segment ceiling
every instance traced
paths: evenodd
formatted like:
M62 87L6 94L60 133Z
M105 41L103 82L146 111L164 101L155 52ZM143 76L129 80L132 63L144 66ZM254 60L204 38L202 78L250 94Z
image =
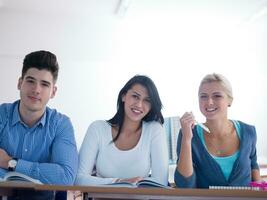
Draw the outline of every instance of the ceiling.
M78 59L88 59L99 60L107 58L113 50L116 45L115 41L120 40L122 33L120 33L121 27L133 22L138 30L138 23L147 20L148 24L139 28L144 30L149 27L149 23L157 23L164 28L164 24L169 23L179 25L186 18L192 21L212 19L219 22L228 19L234 24L245 23L254 20L259 20L266 24L267 18L266 10L267 4L266 0L180 0L74 0L5 0L0 0L0 57L22 55L34 49L50 49L67 57L71 57ZM122 14L117 12L118 6L124 3L129 6L126 13ZM206 18L198 18L198 14L206 16ZM176 16L175 20L171 20L174 15ZM181 17L177 20L177 16Z

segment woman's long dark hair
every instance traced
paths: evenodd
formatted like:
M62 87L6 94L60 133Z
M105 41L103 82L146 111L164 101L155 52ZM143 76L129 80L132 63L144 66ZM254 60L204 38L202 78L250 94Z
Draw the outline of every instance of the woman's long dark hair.
M164 123L164 119L162 113L161 114L162 104L157 89L154 83L149 77L142 75L136 75L130 79L120 91L118 96L117 103L117 111L113 118L112 118L106 121L113 127L117 126L118 128L118 132L115 138L113 138L112 142L115 142L119 137L124 121L123 122L125 113L124 108L124 103L122 100L123 95L125 95L129 89L131 89L135 84L139 84L146 88L147 89L151 104L151 108L149 112L142 120L147 122L152 121L157 121L162 124Z

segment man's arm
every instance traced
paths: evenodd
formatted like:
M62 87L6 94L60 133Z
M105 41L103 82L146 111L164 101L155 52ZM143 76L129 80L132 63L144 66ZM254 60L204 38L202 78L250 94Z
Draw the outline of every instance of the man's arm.
M74 182L77 173L78 163L78 156L76 144L74 136L74 132L71 123L68 118L68 120L60 123L60 127L57 128L57 133L55 138L51 147L51 156L50 160L44 163L32 162L27 160L19 159L15 171L25 174L33 178L37 179L46 184L72 185Z

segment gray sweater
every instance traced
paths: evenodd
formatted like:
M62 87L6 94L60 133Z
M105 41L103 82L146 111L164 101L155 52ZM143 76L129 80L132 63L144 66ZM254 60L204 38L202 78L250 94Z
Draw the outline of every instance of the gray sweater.
M207 188L210 186L248 186L251 181L251 169L259 169L257 162L256 145L256 132L255 127L244 123L239 120L241 131L240 151L239 156L235 162L232 171L228 180L227 181L219 165L209 153L204 146L199 137L197 133L196 126L193 130L192 147L193 173L190 177L185 177L180 174L177 170L175 170L174 179L177 187L190 188ZM180 130L178 140L177 149L178 161L179 159L181 142L182 138L182 134Z

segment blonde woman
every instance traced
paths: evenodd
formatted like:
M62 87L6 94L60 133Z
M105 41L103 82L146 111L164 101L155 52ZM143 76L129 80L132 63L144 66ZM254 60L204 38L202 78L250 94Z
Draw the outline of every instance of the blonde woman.
M210 133L203 129L199 125L195 125L195 120L192 112L187 112L180 118L181 128L178 140L177 156L178 154L177 167L175 174L175 182L177 187L194 188L207 188L212 185L215 186L247 186L252 181L259 181L260 177L259 168L257 163L256 146L256 131L254 126L245 123L237 120L232 120L228 119L228 108L231 107L233 100L232 88L229 82L223 75L217 74L207 74L200 83L198 95L199 97L199 107L201 112L206 118L204 125L208 127Z

